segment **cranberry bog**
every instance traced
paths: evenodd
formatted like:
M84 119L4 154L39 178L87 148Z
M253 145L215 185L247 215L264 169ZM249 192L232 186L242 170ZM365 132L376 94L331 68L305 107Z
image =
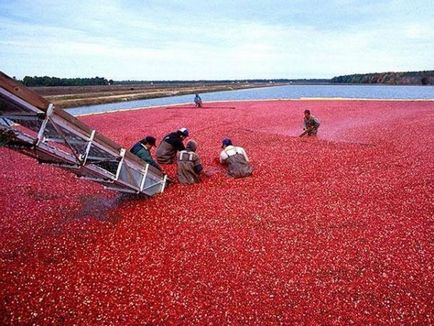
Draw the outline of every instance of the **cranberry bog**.
M434 324L433 234L434 196L434 102L430 101L272 101L207 103L204 109L182 106L84 116L80 119L127 148L147 134L160 138L169 132L185 126L199 145L198 151L207 174L199 185L185 186L174 183L164 193L148 199L111 192L96 184L77 179L66 171L38 164L33 160L4 148L0 149L1 174L0 273L0 324L115 324L119 325L156 324L247 324L258 325L281 324ZM221 140L227 137L246 149L254 169L253 177L231 180L217 161ZM322 121L318 138L299 138L305 108ZM174 166L165 170L173 177Z

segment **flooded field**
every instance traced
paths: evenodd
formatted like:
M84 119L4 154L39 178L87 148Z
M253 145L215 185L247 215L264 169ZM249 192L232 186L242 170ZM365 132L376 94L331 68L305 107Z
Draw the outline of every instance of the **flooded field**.
M166 97L180 96L186 94L190 94L208 92L227 91L263 87L269 87L275 85L279 85L279 83L271 84L264 82L238 83L232 82L207 83L195 82L181 82L177 83L173 82L167 83L160 82L156 83L148 83L124 85L79 86L34 87L33 89L39 94L57 106L64 108L95 105L103 105L109 103L127 102Z
M72 174L43 165L5 149L0 149L0 208L0 276L1 323L6 324L259 324L432 324L434 317L432 309L434 287L432 242L434 206L434 102L398 101L281 101L206 103L204 110L186 105L84 116L80 119L127 148L146 135L155 135L159 141L167 132L186 126L199 145L198 152L207 174L199 185L185 186L174 183L163 194L147 199L110 192L95 184L74 178ZM253 177L232 180L217 162L221 141L226 136L245 149L254 167ZM321 121L318 138L301 138L303 112L307 108ZM173 178L176 170L170 165L164 169Z
M331 100L344 98L349 99L386 100L434 100L434 86L401 86L379 85L296 85L289 85L259 88L206 93L201 95L204 102L223 101L251 101L273 99L277 100L294 99L315 99L322 98ZM187 95L175 96L123 102L124 103L112 103L71 108L67 111L75 115L97 113L135 108L151 107L184 103L192 103L193 95Z

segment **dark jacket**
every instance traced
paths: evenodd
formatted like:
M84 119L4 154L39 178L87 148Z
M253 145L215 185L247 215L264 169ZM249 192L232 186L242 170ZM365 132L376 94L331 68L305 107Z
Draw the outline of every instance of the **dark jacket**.
M305 129L312 128L318 129L320 125L319 119L313 116L309 116L311 117L308 119L304 118L304 127Z
M169 164L174 163L176 156L177 151L186 150L182 140L180 132L172 132L164 137L157 149L156 154L158 163L163 164Z

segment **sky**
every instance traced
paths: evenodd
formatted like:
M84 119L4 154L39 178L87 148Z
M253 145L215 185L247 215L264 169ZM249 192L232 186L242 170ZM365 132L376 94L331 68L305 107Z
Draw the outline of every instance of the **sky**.
M392 71L434 70L434 0L285 0L267 1L225 0L163 0L159 1L115 0L94 1L90 0L0 0L0 70L21 80L24 76L89 77L97 76L117 80L170 80L283 78L328 78L345 74Z

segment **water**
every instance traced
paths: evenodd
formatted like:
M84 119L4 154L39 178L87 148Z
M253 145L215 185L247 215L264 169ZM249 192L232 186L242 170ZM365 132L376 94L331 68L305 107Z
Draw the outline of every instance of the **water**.
M210 101L233 100L283 99L316 98L316 97L333 98L339 97L344 98L385 99L434 99L434 86L396 86L374 85L287 85L282 86L248 89L229 91L205 93L200 93L204 102ZM138 100L125 102L106 104L88 106L66 109L69 113L76 115L103 112L141 107L147 107L169 105L184 103L193 103L193 99L194 95L177 96L143 100Z

